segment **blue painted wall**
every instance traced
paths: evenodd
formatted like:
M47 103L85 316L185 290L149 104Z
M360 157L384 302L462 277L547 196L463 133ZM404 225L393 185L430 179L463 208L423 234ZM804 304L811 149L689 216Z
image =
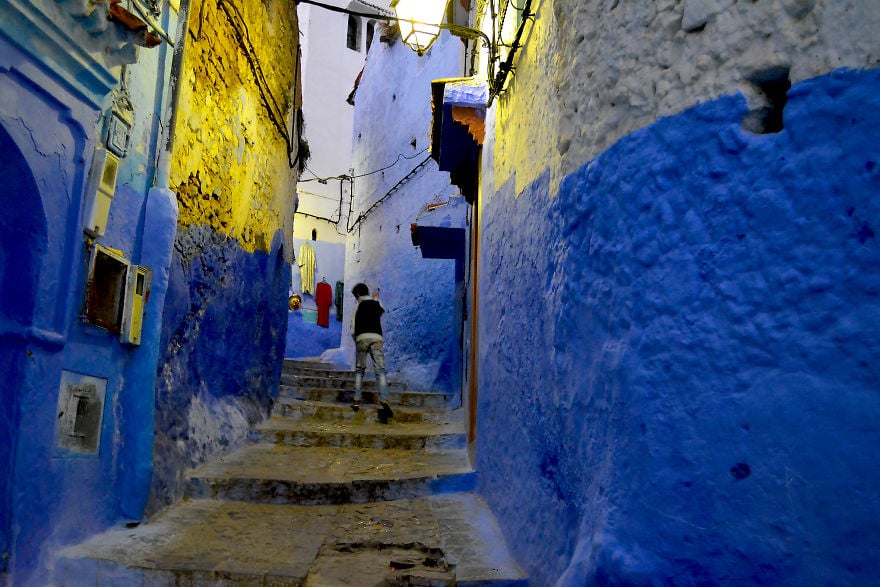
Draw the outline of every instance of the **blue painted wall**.
M320 357L324 352L340 348L341 336L349 336L348 326L338 320L335 311L335 307L331 306L329 321L329 327L318 326L315 321L316 314L306 315L302 309L288 312L285 353L285 357L302 359ZM353 298L348 293L346 302ZM309 310L304 311L308 314Z
M11 438L3 485L9 499L0 504L8 526L9 572L18 582L39 584L52 547L107 524L115 516L118 503L112 482L117 451L111 440L115 422L113 406L121 379L114 374L124 356L117 341L100 329L81 326L76 319L82 302L85 279L85 249L79 228L80 206L85 172L83 166L89 146L88 135L98 124L97 107L0 37L0 52L6 60L0 63L0 124L3 128L2 159L13 166L5 171L19 176L20 181L3 181L14 188L6 194L4 208L10 212L3 230L4 282L21 285L4 291L2 302L3 327L2 362L12 370L4 393L5 415L4 434ZM55 435L58 396L62 370L76 371L108 380L101 441L103 450L96 456L74 457L56 448Z
M236 240L225 237L204 226L196 226L178 231L166 300L156 401L153 487L148 511L153 511L182 498L184 471L244 443L249 427L267 416L272 396L277 396L285 339L290 265L284 260L280 233L275 236L271 252L247 253Z
M752 135L740 129L747 105L740 96L725 97L658 122L625 138L566 179L553 195L546 176L518 194L507 184L483 202L478 454L480 489L495 510L517 555L539 585L674 584L868 585L880 581L875 559L880 549L880 477L874 448L880 441L880 368L875 357L880 346L880 142L880 71L839 71L794 85L785 112L785 129L778 134Z
M386 309L383 321L387 365L392 378L416 389L434 389L452 392L459 391L461 292L457 279L454 259L424 259L419 248L413 246L409 227L414 221L422 225L464 227L469 206L430 157L431 109L431 80L462 75L461 41L450 35L441 35L427 55L421 58L403 43L374 43L356 93L352 165L354 169L353 214L348 223L353 227L362 212L365 216L347 238L345 278L348 292L358 281L381 290L381 299ZM344 361L354 363L354 344L350 337L343 334ZM348 293L344 324L349 324L352 297ZM443 202L450 202L432 212L425 212L428 205Z
M170 56L165 46L141 51L139 64L129 66L127 79L134 103L135 121L128 155L121 162L116 191L106 232L97 242L121 251L131 262L149 264L157 277L145 315L143 347L123 347L117 335L80 321L86 281L88 242L81 229L84 190L94 147L102 142L102 115L110 105L109 94L124 71L102 60L110 54L94 48L119 42L114 28L93 36L58 3L26 2L0 5L0 165L0 181L8 188L0 197L5 213L0 223L0 274L0 368L6 377L0 421L0 544L11 583L49 585L54 550L115 524L141 518L149 486L157 341L149 333L161 320L163 266L156 265L163 242L169 251L175 228L174 210L148 214L148 195L165 96L163 71ZM75 455L60 448L55 437L59 391L64 370L107 380L98 455ZM173 28L173 17L165 10L163 26Z
M316 316L317 306L314 300L314 292L307 294L302 291L302 280L300 267L296 263L291 266L291 276L290 295L297 294L302 297L302 309L288 312L285 357L292 358L318 358L326 351L340 348L342 334L348 330L341 321L337 321L335 305L331 305L329 328L316 325ZM315 285L325 278L335 292L336 281L344 281L345 253L345 244L310 240L294 239L294 251L298 256L302 243L307 242L312 245L315 257ZM343 300L344 304L351 303L348 286Z
M361 254L353 247L346 259L347 304L344 310L343 346L353 345L348 330L353 300L350 290L357 282L364 282L372 289L381 289L380 299L386 309L383 319L386 359L391 378L415 389L433 390L457 393L461 384L456 376L460 371L460 332L456 323L461 314L461 282L456 280L456 261L452 259L424 259L419 248L413 246L409 226L419 213L424 202L411 196L427 193L431 185L438 182L436 167L432 160L429 171L413 179L408 192L401 192L400 197L387 199L380 214L365 220L362 230L366 237ZM452 196L450 207L440 209L432 219L439 225L449 226L463 219L467 204L462 197ZM368 373L372 373L372 365L368 364Z
M6 187L0 196L0 205L6 212L0 219L0 333L0 373L4 373L5 384L0 392L0 477L3 481L0 491L0 573L6 569L10 552L9 534L12 518L12 481L15 464L15 440L19 429L18 393L22 375L21 367L25 356L24 333L32 323L33 307L37 284L39 261L35 252L37 246L45 243L46 227L39 205L39 194L28 164L7 132L0 126L0 183Z
M89 16L64 3L36 0L0 4L0 182L6 189L0 195L4 214L0 223L0 370L5 376L0 417L0 582L28 585L51 585L55 551L114 525L143 520L144 514L180 496L182 471L243 440L250 424L265 416L278 386L285 339L289 269L278 232L268 252L247 253L237 243L197 225L178 232L178 207L172 191L154 186L159 139L167 111L167 80L172 58L167 44L136 52L132 37L116 22L97 28L90 26L106 18L106 3L86 6ZM154 274L146 307L141 347L124 346L117 335L81 320L91 239L82 232L83 203L88 201L87 178L95 147L102 144L104 120L115 92L127 91L135 111L128 154L122 159L106 231L94 241L118 251L132 263L147 265ZM55 439L60 384L65 371L96 377L107 382L98 453L72 455ZM169 32L176 28L177 13L163 4L162 27Z

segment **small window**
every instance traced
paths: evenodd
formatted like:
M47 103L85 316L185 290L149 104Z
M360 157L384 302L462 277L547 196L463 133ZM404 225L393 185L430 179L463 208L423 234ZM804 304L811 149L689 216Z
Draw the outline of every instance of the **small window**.
M312 241L316 241L317 239L317 233L316 229L312 229L311 234L311 239Z
M367 22L366 33L366 52L369 52L372 41L374 36L375 30L375 21L371 20Z
M360 49L359 45L360 35L360 19L350 14L348 18L347 37L347 47L358 52Z
M123 303L128 269L129 265L125 258L99 245L95 245L92 254L89 268L84 317L86 322L116 333L120 332L122 323Z

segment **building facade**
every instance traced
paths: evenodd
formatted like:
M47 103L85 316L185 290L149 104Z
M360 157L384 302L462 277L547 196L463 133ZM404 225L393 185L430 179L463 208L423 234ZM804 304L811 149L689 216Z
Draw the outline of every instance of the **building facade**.
M505 29L495 73L513 50L509 75L485 112L485 138L480 156L479 193L470 212L471 270L466 281L475 329L465 338L478 359L466 367L465 405L472 406L479 488L499 518L510 544L536 584L870 584L879 578L870 561L877 549L878 483L870 449L878 440L877 318L877 157L878 12L872 2L578 2L475 3L472 21L486 31ZM360 242L382 241L399 220L376 214ZM378 274L401 261L384 247L360 251ZM425 69L438 60L447 32L421 60ZM393 70L403 70L411 56L400 57Z
M205 2L190 10L190 2L54 2L49 0L0 4L0 151L4 218L0 223L0 369L5 376L0 427L0 575L13 584L49 584L54 551L114 525L140 522L145 515L178 496L182 470L243 438L243 423L263 417L279 378L291 250L298 129L293 123L299 106L296 14L291 2L275 3L271 9L231 1ZM232 363L227 345L237 345Z
M449 174L440 170L431 156L431 82L435 79L461 76L465 72L464 46L455 38L441 38L432 52L421 59L401 42L398 32L388 32L388 42L374 44L362 76L355 101L353 164L355 179L349 235L346 244L345 279L347 284L366 283L372 291L378 290L386 311L383 320L387 365L394 379L414 389L436 389L458 394L461 386L462 328L466 249L464 236L469 210L458 188L449 183ZM436 227L443 234L457 235L458 242L441 243L433 253L426 231L423 243L419 241L415 226ZM349 335L342 333L342 362L354 363L354 344ZM344 321L348 325L352 304L347 304Z

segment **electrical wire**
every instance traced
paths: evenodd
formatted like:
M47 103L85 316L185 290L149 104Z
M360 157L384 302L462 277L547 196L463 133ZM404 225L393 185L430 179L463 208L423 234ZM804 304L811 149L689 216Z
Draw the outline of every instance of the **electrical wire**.
M371 212L386 200L404 184L410 180L414 176L432 160L432 156L428 156L411 170L411 171L388 190L388 192L375 202L365 211L360 214L354 224L347 227L348 234L352 232L367 218ZM349 221L351 214L349 213Z
M325 195L307 191L308 190L297 189L297 193L328 200L336 201L338 199L335 197L330 197Z
M299 182L300 183L308 182L313 181L317 181L321 182L326 181L324 178L320 178L314 171L312 171L306 164L305 169L306 170L313 175L315 179L307 179L309 180L300 179ZM334 178L328 178L331 179L336 179Z
M340 13L368 18L373 18L379 20L397 20L392 14L367 13L361 12L330 5L312 0L295 0L297 5L301 3L304 4L314 5L328 10Z
M342 212L344 195L343 184L344 180L340 180L338 206L335 214L336 219L318 216L304 212L296 211L295 214L299 214L304 216L313 218L333 224L338 235L345 237L347 233L340 231L339 227L342 217ZM352 210L352 197L349 197L349 205L348 218L350 218ZM305 193L327 199L332 199L330 197L303 191ZM350 186L350 195L353 194L354 185L353 180L349 178Z
M486 108L490 107L494 97L504 91L507 77L514 69L513 62L518 49L522 46L521 39L527 24L534 15L531 11L531 0L524 0L522 11L522 19L517 30L513 43L509 46L510 50L504 62L500 63L496 74L493 67L490 73L490 95ZM493 12L493 22L494 20L494 2L490 2Z
M247 24L236 6L227 0L218 0L218 5L224 13L234 33L237 41L254 75L257 88L270 120L280 135L284 139L287 149L288 161L291 168L295 168L295 162L290 158L293 148L290 135L282 121L284 117L281 109L272 93L258 60L257 61L255 50L250 40Z
M314 179L310 179L300 180L299 184L314 181L325 182L329 180L345 180L351 178L361 178L376 174L389 169L399 163L401 159L411 160L428 151L430 147L427 147L422 150L410 156L399 153L397 159L387 166L365 173L355 175L341 174L334 176L323 177L323 178L317 176L314 172L307 168L309 172L316 176Z

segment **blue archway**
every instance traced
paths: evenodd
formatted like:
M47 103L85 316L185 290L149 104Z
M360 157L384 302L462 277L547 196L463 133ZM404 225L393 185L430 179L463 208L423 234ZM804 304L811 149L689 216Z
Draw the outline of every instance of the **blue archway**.
M32 325L41 257L45 248L47 228L40 195L29 165L16 144L4 128L0 125L0 225L0 372L6 375L4 385L0 387L0 572L6 571L9 549L9 535L16 441L19 423L18 404L28 332Z

